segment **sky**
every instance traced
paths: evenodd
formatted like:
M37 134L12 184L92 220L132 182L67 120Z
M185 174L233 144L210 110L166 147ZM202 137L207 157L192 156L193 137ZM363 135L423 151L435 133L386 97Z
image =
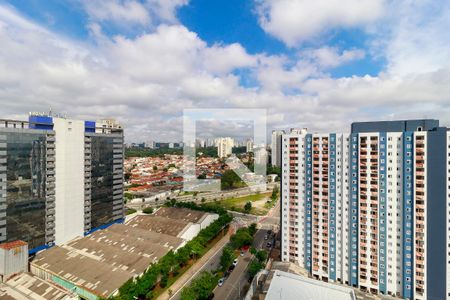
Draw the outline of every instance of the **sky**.
M312 132L349 132L351 122L416 118L437 118L445 126L450 126L450 0L126 0L15 0L0 0L0 92L1 118L26 119L29 111L52 111L62 113L72 118L90 119L115 118L125 126L126 142L157 141L177 141L182 139L183 110L209 108L267 109L267 129L306 128ZM231 133L234 129L219 122L212 122L208 131ZM237 126L234 132L236 138L245 131Z

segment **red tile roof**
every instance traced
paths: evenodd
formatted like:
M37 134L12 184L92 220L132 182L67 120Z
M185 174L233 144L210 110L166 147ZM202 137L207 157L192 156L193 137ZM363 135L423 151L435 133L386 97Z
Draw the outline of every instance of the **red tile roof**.
M8 250L22 246L28 245L27 244L27 243L21 240L18 240L10 242L0 244L0 248Z

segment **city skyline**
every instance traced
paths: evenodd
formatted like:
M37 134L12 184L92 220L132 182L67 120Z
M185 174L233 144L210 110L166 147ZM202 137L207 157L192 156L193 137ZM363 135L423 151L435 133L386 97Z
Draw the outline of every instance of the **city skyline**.
M444 38L449 24L450 4L446 1L388 1L376 0L359 2L351 0L341 2L281 0L235 1L220 3L199 0L81 1L0 1L0 35L2 42L0 57L0 98L5 118L17 119L25 111L43 111L50 107L73 118L96 119L115 116L127 130L127 142L137 142L141 138L157 140L181 140L183 108L268 108L268 129L305 128L315 132L343 131L351 121L406 119L426 117L440 119L443 125L450 125L448 101L449 89L449 40ZM314 12L315 18L306 17Z

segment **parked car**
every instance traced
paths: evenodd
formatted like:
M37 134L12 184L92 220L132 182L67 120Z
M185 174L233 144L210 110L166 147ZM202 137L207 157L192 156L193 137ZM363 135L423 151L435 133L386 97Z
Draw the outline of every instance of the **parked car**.
M233 262L233 266L236 266L238 262L238 261L237 257Z
M267 235L265 235L264 240L268 240L269 236Z
M240 256L244 256L245 252L244 254L244 251L241 251L240 254Z
M232 265L228 268L228 272L230 273L234 270L235 266L236 265Z
M220 287L224 284L225 278L220 278L218 282L218 286Z
M268 248L272 247L272 243L270 242L268 242L267 245Z

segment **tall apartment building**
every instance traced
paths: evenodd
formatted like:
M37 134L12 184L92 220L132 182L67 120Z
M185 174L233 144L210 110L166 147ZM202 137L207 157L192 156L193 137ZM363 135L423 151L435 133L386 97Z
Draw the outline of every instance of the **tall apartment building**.
M440 126L438 120L398 121L352 123L351 134L312 134L304 132L291 132L282 136L282 199L281 211L282 249L282 260L294 262L304 267L313 277L326 281L341 282L375 294L388 294L407 299L450 299L450 130Z
M216 141L217 149L218 153L218 157L221 158L226 157L232 154L232 149L234 145L234 141L232 138L228 137L221 137L223 138L218 138Z
M286 133L285 132L281 130L273 130L272 132L271 147L271 165L280 167L281 165L281 155L282 135Z
M253 152L254 144L252 139L248 139L246 142L246 152L249 153L249 152Z
M33 253L53 245L63 243L78 236L82 236L111 223L120 222L123 218L123 128L112 120L103 120L98 122L84 121L41 115L30 115L29 121L0 120L0 242L23 240L29 244L29 252Z

